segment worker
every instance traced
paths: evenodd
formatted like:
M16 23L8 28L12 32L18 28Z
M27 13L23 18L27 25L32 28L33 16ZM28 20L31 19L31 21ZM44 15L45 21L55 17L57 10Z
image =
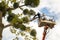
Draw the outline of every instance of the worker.
M37 18L39 18L40 20L41 16L39 12L38 12L33 18L31 21Z
M43 18L41 19L46 20L45 14L43 12L42 17Z

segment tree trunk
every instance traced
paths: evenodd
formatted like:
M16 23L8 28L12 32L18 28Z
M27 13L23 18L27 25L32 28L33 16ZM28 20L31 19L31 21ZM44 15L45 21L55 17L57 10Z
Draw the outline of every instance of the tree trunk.
M0 10L0 40L2 40L2 33L4 26L2 23L2 12Z

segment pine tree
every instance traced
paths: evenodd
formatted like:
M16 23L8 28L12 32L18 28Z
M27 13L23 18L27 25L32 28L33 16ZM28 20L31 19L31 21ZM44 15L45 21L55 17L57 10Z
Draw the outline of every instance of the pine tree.
M32 32L32 30L30 29L30 27L26 27L26 25L23 24L28 24L28 22L30 22L30 19L29 19L31 15L35 15L35 11L31 9L30 11L29 9L25 9L23 10L23 8L22 8L23 6L32 7L34 8L34 7L37 7L39 5L39 2L40 0L23 0L24 5L19 6L19 4L22 1L16 2L17 0L8 0L7 2L6 0L1 0L1 2L0 2L0 39L2 39L2 31L5 27L13 26L12 28L14 29L11 29L11 31L12 33L16 33L16 30L14 30L19 28L21 30L21 35L25 35L25 33L24 33L25 31L29 33L31 32L31 36L36 36L36 31L34 29L33 32ZM17 18L21 16L21 14L17 15L16 14L12 13L12 10L15 10L15 9L20 8L24 12L22 13L23 15L29 15L22 18ZM2 23L2 17L5 17L7 13L8 14L7 20L11 24L4 26L4 24ZM13 3L13 7L10 7L8 6L10 1L11 2L11 5ZM17 35L19 35L19 33ZM33 32L35 32L33 33ZM33 33L33 34L32 33ZM34 34L35 33L35 34ZM16 38L17 38L17 37Z

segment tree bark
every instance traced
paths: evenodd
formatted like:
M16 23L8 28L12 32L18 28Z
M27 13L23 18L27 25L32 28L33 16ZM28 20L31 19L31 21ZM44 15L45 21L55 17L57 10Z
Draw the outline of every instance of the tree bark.
M2 12L0 10L0 40L2 40L2 33L4 26L2 23Z

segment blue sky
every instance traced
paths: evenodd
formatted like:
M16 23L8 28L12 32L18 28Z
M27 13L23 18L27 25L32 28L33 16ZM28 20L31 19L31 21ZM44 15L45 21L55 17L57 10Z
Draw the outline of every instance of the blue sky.
M55 11L50 11L53 9L46 7L42 8L39 10L39 11L43 13L47 16L52 17L54 16L54 20L58 19L58 15L57 17L58 14L55 14Z

